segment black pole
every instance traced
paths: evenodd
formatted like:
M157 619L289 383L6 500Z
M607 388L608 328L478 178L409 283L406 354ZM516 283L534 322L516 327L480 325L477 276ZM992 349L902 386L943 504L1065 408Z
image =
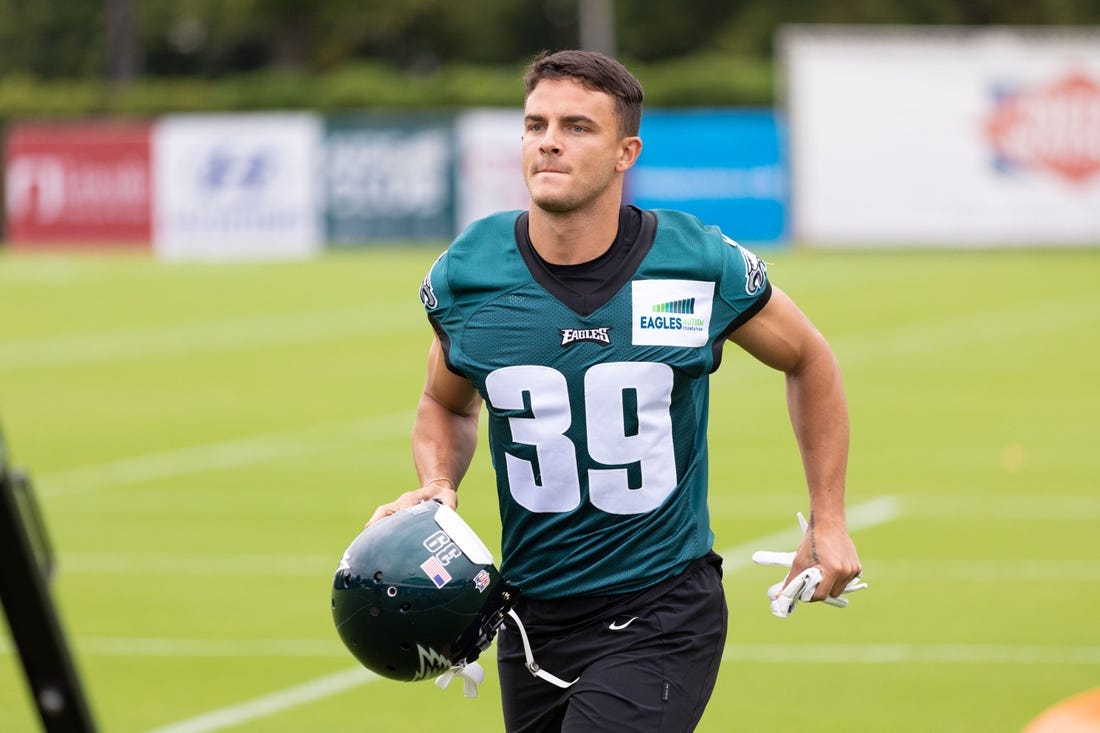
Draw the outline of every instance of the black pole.
M95 728L47 582L52 557L46 533L32 491L31 483L25 475L8 467L2 435L0 435L0 597L44 731L48 733L92 733Z
M141 68L136 26L136 11L134 0L106 0L105 4L107 25L107 49L108 61L107 76L112 83L120 86L130 84L140 76Z

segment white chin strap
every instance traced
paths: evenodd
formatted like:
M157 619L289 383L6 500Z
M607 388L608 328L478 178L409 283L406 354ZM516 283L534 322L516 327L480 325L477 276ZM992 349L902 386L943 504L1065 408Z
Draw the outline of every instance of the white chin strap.
M453 667L435 679L436 685L445 690L454 678L462 678L464 685L464 696L468 698L475 698L478 694L477 688L484 680L485 674L481 666L475 661ZM519 631L524 649L526 667L532 675L560 688L568 688L578 681L579 677L570 682L565 681L539 667L534 659L532 649L524 625L514 610L510 609L507 613L515 622Z
M483 668L475 661L454 667L436 678L436 684L442 689L446 689L452 680L456 677L463 679L464 689L464 696L468 698L476 698L478 694L478 685L484 681L485 674Z
M527 668L531 673L534 676L558 687L563 689L568 688L578 681L579 677L575 679L571 682L567 682L557 677L538 666L534 659L533 654L525 628L520 619L513 609L509 609L507 613L515 622L519 631L523 644Z

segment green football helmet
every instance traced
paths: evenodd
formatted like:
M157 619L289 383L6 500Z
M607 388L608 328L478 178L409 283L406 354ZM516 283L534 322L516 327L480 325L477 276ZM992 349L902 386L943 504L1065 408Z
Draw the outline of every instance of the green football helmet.
M348 547L335 573L332 596L332 610L337 632L352 655L371 671L393 680L416 681L439 675L474 661L490 644L519 592L503 580L493 563L491 553L464 520L450 508L433 500L396 512L365 529Z

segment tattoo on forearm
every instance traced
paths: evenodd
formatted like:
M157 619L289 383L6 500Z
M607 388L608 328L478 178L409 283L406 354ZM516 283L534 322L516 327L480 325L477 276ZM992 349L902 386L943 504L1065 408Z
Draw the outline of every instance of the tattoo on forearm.
M814 533L815 525L815 519L813 511L811 509L808 525L809 529L811 556L812 559L815 564L821 562L817 551L815 532Z

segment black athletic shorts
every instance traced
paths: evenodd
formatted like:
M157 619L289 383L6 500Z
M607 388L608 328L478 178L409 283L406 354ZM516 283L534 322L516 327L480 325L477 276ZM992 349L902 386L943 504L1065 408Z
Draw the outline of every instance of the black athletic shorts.
M726 637L727 609L721 582L721 558L712 552L693 562L680 574L649 589L625 595L548 600L521 599L515 610L525 626L537 666L565 681L579 680L566 690L533 676L526 668L522 640L513 620L507 618L498 635L498 662L506 730L510 733L685 733L695 729L714 687Z

